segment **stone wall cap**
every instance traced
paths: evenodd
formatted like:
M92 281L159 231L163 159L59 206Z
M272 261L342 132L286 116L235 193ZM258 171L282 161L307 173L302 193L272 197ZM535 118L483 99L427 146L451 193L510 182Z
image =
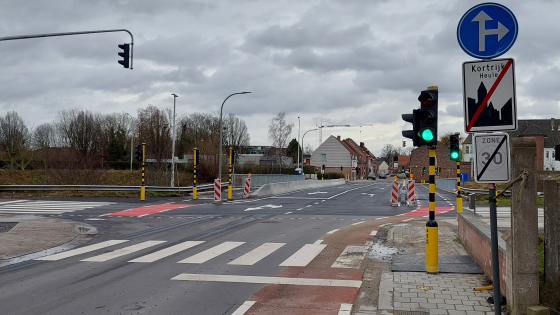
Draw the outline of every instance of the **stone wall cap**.
M532 137L512 137L511 139L513 147L536 147L536 138Z

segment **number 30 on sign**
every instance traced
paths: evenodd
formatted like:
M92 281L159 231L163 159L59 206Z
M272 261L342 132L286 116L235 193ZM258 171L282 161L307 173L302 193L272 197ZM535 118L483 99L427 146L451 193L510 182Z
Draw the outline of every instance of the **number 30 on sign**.
M511 180L510 163L510 141L508 133L482 133L473 135L474 150L475 154L474 159L474 178L477 183L487 183L508 182Z

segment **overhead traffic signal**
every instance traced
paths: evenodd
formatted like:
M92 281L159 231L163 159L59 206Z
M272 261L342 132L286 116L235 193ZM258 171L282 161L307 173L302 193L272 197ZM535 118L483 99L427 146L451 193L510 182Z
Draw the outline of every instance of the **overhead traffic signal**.
M418 142L418 146L433 146L437 144L437 129L438 121L437 123L438 105L438 92L437 87L429 87L428 90L422 91L418 99L420 102L420 109L416 110L414 114L414 119L415 123L413 123L417 129Z
M138 145L136 149L136 153L135 151L136 156L137 157L135 157L137 161L141 162L143 159L143 150L142 145Z
M123 65L124 68L129 68L130 54L130 45L128 44L121 44L123 45L118 45L119 48L123 50L123 52L119 52L118 55L122 57L123 57L123 59L118 61L119 64Z
M459 140L459 135L455 134L449 136L449 150L450 150L449 154L450 160L455 161L459 161L460 157Z

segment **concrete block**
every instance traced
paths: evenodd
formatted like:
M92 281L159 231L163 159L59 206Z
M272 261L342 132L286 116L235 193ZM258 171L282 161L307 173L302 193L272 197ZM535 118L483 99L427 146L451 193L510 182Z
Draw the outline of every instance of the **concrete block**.
M529 306L531 307L527 307L527 315L550 315L550 311L547 307L541 306Z

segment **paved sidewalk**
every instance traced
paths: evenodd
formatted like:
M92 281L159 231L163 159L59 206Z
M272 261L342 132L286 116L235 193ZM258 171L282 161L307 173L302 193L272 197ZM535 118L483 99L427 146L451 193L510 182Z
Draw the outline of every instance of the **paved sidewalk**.
M97 234L97 229L90 225L83 223L67 220L55 218L46 218L38 216L28 215L0 215L0 224L3 224L9 230L0 234L0 267L41 256L41 253L47 251L51 253L72 248L88 241Z
M488 285L484 274L440 273L435 275L424 272L411 272L383 271L379 285L378 307L364 306L354 310L353 314L358 315L398 314L417 315L437 314L494 315L493 306L485 300L492 295L492 291L474 291L473 288ZM425 261L425 230L426 218L419 218L414 220L393 225L388 231L387 246L396 248L408 255L418 255L418 259ZM457 219L438 220L438 257L447 256L469 256L458 240L456 232ZM364 274L369 273L366 269Z

